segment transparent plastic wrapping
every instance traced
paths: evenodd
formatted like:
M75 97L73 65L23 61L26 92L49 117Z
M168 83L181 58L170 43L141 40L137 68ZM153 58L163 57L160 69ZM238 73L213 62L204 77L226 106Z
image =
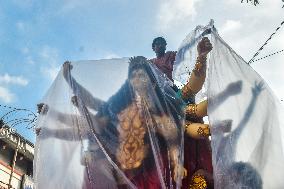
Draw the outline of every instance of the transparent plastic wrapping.
M207 37L212 41L213 49L210 53L209 61L207 65L207 76L204 88L197 96L196 102L205 97L208 99L208 118L210 126L211 136L212 159L214 179L214 188L220 189L227 188L233 189L246 188L255 188L276 189L284 187L284 161L282 136L281 127L284 128L283 119L283 108L266 83L251 67L224 42L218 34L212 23L204 27L199 26L189 35L185 39L180 49L176 64L174 70L174 78L180 82L185 83L189 71L193 68L196 57L196 50L197 43L202 37L205 31L210 29L211 33ZM185 68L191 68L187 72Z
M207 59L206 80L202 90L196 95L195 102L207 99L208 103L207 111L211 135L211 139L195 140L184 137L184 124L186 120L184 113L185 104L181 99L179 92L173 90L174 86L157 68L143 57L65 63L51 87L43 99L43 104L37 125L38 135L35 150L34 170L36 188L45 189L55 188L66 189L77 189L134 188L143 189L188 188L193 173L199 168L209 170L214 180L214 188L219 189L259 188L276 189L284 187L284 159L281 127L284 128L283 119L283 108L263 79L237 54L221 39L211 21L207 26L198 26L186 38L177 52L173 75L174 80L186 85L190 73L194 69L197 57L196 49L199 41L206 35L214 46ZM182 166L186 166L189 176L182 182Z
M183 131L182 126L184 118L182 107L182 102L176 95L175 91L167 84L168 80L151 64L143 57L104 60L72 62L64 64L56 79L42 101L43 105L37 126L38 135L36 144L35 165L35 188L45 189L58 188L63 189L82 188L86 189L123 188L179 188L181 184L181 174L178 167L183 165Z

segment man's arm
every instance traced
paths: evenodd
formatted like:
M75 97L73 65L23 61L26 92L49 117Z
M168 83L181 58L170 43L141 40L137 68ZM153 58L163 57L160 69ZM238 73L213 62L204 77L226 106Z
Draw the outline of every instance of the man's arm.
M73 114L66 114L59 112L58 111L54 109L49 107L47 104L41 103L39 104L37 104L38 112L39 114L44 115L48 114L51 118L55 119L66 125L70 126L74 124L75 120L77 120L81 118L77 115Z
M86 129L73 128L63 129L51 129L44 127L40 128L37 128L36 131L37 137L38 135L41 139L54 138L70 141L77 141L88 138L88 133L90 132L86 132Z

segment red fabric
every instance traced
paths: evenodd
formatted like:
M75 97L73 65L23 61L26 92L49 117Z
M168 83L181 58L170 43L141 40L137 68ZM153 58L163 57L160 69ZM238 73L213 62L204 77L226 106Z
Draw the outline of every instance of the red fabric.
M164 56L163 56L159 58L156 58L149 60L153 63L164 73L165 73L170 80L174 80L172 78L173 65L175 60L176 52L172 51L169 51L165 53Z
M136 176L131 180L138 189L159 189L161 188L160 181L158 176L157 171L156 169L152 169L143 174L143 173L140 174Z
M210 142L208 139L202 139L198 140L185 136L184 143L184 165L187 170L188 174L186 178L183 179L182 189L188 189L189 187L190 182L193 175L197 170L202 169L206 171L210 174L212 175L213 173L212 160L212 155L211 151ZM210 180L208 185L210 186L207 188L213 188L213 182L214 181Z
M137 188L138 189L161 189L161 182L158 175L156 166L152 163L148 163L150 162L146 160L141 168L140 167L139 173L136 173L136 175L130 179L130 178L132 174L131 171L129 175L126 171L125 173L131 181ZM162 168L165 171L162 171L164 175L162 176L166 177L163 179L167 182L166 184L168 187L166 188L169 188L169 185L170 180L169 175L169 171ZM168 164L166 160L167 158L166 153L161 153L163 154L161 157L165 166L166 168ZM126 185L120 185L119 184L118 189L127 189L130 188Z

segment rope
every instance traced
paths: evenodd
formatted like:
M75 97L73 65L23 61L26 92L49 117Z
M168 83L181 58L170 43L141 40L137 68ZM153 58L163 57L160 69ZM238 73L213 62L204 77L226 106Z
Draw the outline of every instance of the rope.
M249 64L254 61L254 59L258 54L259 56L259 54L264 48L272 38L278 31L282 26L284 23L284 21L282 21L279 27L276 28L275 32L273 32L263 45L258 50L254 55L250 61L247 63Z
M251 63L256 62L263 59L267 58L276 54L278 54L282 52L284 52L284 49L273 53L260 58L255 60L252 60Z

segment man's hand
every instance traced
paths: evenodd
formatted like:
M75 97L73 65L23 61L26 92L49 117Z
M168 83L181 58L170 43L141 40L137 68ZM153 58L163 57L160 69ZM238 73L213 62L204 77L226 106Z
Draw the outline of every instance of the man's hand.
M37 112L40 114L45 115L48 111L48 105L43 103L39 103L38 105L37 103Z
M251 89L252 91L253 96L256 97L264 90L264 82L260 81L262 82L256 83L258 82L255 82L254 87Z
M35 132L38 137L41 131L41 128L35 128Z
M35 128L35 132L37 137L39 137L41 140L46 139L50 137L55 136L56 134L54 131L49 129L50 128L44 127L37 127L39 128Z
M76 107L78 107L78 97L76 96L72 96L71 100L72 104Z
M212 49L213 48L211 43L209 39L207 37L203 37L201 41L199 42L197 47L198 55L199 56L206 57L207 55Z
M238 81L230 83L227 87L226 90L229 94L234 95L239 94L242 90L242 81Z
M68 72L69 74L70 70L72 70L73 66L72 66L70 61L65 61L63 65L63 75L66 80L67 80Z

